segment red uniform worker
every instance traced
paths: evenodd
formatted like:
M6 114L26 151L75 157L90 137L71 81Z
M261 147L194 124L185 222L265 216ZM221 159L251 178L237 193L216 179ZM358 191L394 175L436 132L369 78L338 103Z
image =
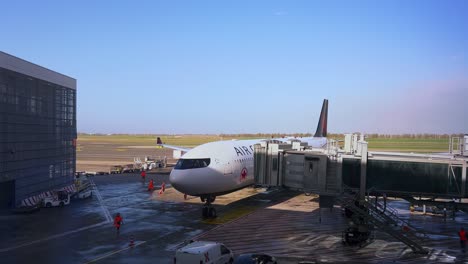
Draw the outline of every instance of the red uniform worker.
M119 233L120 227L123 221L123 219L120 214L121 213L117 213L117 214L114 219L114 226L116 227L117 233Z
M154 186L153 179L151 179L148 186L148 191L153 191L154 190Z
M142 180L145 180L146 176L146 171L144 170L141 171L141 176Z
M467 237L466 233L463 227L462 227L458 233L460 241L460 246L463 252L465 252Z
M165 191L165 182L162 182L161 186L161 190L159 191L159 195L162 195Z

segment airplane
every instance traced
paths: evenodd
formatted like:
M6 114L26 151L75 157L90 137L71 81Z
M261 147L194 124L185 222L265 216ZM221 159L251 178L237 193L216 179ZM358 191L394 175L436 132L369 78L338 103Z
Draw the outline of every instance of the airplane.
M216 211L212 204L218 196L233 192L254 184L254 145L263 141L272 139L234 140L229 140L212 142L203 144L191 149L164 144L158 136L156 145L186 152L178 161L170 174L169 180L173 188L187 195L198 196L204 204L202 214L203 218L216 218ZM294 139L308 143L308 147L321 148L326 146L328 106L328 100L324 98L320 117L314 137L295 138L291 137L273 139L281 142L285 142Z

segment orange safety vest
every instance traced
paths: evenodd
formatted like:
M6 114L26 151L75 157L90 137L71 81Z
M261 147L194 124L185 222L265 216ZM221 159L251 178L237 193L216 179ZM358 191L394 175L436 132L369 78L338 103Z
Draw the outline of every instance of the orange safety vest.
M114 224L116 227L120 227L122 220L123 220L121 216L116 216L114 220Z
M460 230L458 233L461 241L465 241L467 240L466 233L464 230Z

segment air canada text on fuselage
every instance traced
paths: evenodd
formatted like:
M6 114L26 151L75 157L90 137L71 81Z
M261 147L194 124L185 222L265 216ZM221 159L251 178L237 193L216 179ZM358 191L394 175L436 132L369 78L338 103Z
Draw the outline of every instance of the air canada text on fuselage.
M237 156L253 155L253 146L251 145L249 146L240 146L234 147L234 149L236 152Z

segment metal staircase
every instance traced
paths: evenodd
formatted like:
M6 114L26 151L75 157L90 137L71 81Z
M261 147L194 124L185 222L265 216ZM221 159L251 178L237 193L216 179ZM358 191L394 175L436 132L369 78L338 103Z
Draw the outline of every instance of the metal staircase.
M427 249L424 249L421 245L426 237L426 234L416 228L403 219L399 217L397 211L391 207L382 205L378 200L374 200L374 202L363 200L360 201L357 195L346 192L337 198L342 207L350 210L353 214L353 220L361 224L373 225L379 230L385 232L410 247L415 253L426 254L428 253Z

